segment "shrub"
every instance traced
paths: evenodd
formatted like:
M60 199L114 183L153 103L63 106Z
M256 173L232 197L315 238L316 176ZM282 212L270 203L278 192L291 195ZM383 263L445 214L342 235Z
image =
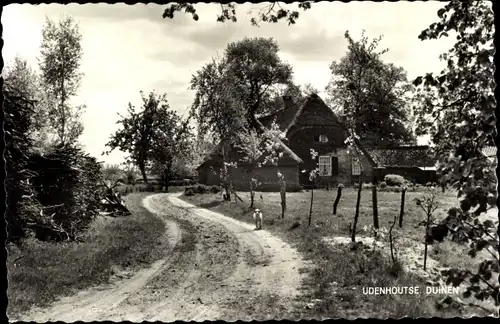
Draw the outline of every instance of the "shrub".
M183 185L186 186L193 185L194 183L194 181L190 179L183 179L182 182Z
M210 192L211 192L216 194L220 192L220 188L218 186L214 185L212 187L211 185Z
M204 185L198 184L200 185L195 186L196 193L201 194L202 194L206 193L207 189Z
M363 183L363 188L367 189L371 189L373 186L373 184L369 183Z
M402 176L393 174L389 174L384 177L384 180L388 186L397 186L399 187L404 185L407 181Z
M186 188L184 194L187 196L193 196L195 194L192 188Z
M383 181L379 183L380 188L386 188L387 186L386 182L384 181Z
M78 233L85 229L92 219L98 214L100 207L100 200L104 193L103 189L99 185L101 178L101 167L94 158L89 156L79 149L70 145L59 145L54 147L45 156L34 154L30 157L28 168L37 174L31 179L35 193L35 198L43 207L43 212L39 211L39 215L30 217L29 221L36 230L38 239L47 239L54 236L54 231L63 234L60 238L74 239Z
M181 180L171 180L169 183L170 186L181 186L183 185L183 181Z

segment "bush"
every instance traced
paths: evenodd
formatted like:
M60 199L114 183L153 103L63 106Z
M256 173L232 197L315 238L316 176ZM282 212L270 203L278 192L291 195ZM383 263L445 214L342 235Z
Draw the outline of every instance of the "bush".
M396 186L400 187L404 185L407 181L402 176L393 174L389 174L384 177L384 180L388 186Z
M31 180L34 191L33 199L40 203L41 207L36 215L31 213L24 215L29 225L36 233L37 238L41 240L52 239L75 239L78 233L85 229L92 219L97 216L100 208L100 201L105 192L99 185L101 178L101 167L94 158L89 156L79 149L70 145L58 145L45 155L32 154L26 166L36 174Z
M373 184L369 183L363 183L363 188L366 189L371 189L373 186Z
M213 185L212 187L211 185L210 192L211 192L216 194L220 192L221 191L219 187L215 185Z
M169 180L169 185L172 186L181 186L183 185L183 181L181 180L171 180L170 182Z
M216 193L220 192L220 190L218 186L208 186L201 184L199 184L195 186L186 187L184 191L186 196L189 191L190 194L188 195L200 194L204 194L210 192Z
M380 188L386 188L387 186L386 182L384 181L383 181L379 183Z

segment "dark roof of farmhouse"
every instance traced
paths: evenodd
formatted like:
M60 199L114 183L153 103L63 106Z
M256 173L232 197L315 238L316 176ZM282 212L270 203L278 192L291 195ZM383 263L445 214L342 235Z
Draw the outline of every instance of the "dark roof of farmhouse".
M284 106L280 109L276 111L266 115L259 117L258 120L265 128L270 127L270 126L274 120L281 130L281 131L285 131L293 123L295 119L302 109L307 100L306 99L302 99L296 101L292 103L287 107Z
M310 96L295 101L287 106L283 104L282 108L276 111L266 115L258 117L258 121L264 126L269 127L274 120L279 127L281 131L285 132L289 130L303 110L307 107L313 111L320 111L322 105L330 110L330 109L319 96L315 94L311 94ZM333 119L339 123L338 117L331 110Z
M425 167L427 168L435 166L436 160L433 156L429 146L400 146L402 147L380 148L366 148L366 149L375 162L380 167Z

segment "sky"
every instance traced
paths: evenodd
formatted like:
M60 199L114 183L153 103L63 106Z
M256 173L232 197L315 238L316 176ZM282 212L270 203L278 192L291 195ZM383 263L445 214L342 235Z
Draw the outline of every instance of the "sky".
M113 164L122 163L125 155L117 150L107 156L101 155L111 134L117 130L118 113L125 115L129 101L138 108L141 104L140 89L147 94L154 89L157 93L167 93L169 106L185 116L194 98L194 92L188 89L191 76L213 57L222 54L227 44L248 37L273 37L280 46L280 58L293 66L294 79L297 84L312 84L322 96L330 78L329 65L345 55L348 46L343 34L348 30L353 39L359 39L363 29L369 38L383 37L379 49L388 48L389 52L382 57L384 61L403 67L411 79L429 72L439 72L444 66L438 56L452 47L453 39L422 41L417 38L420 32L437 20L437 10L445 5L438 2L375 2L327 2L313 3L311 9L301 13L295 25L288 25L285 21L275 24L261 24L260 28L250 24L251 12L258 12L265 4L242 4L236 6L238 22L219 23L215 20L221 9L219 4L195 4L200 19L196 21L184 13L176 13L173 19L163 19L162 14L167 5L145 4L128 5L122 4L45 4L41 5L11 4L4 7L2 17L4 46L1 52L6 65L17 55L25 59L37 70L43 24L46 17L54 21L71 15L78 23L82 38L83 55L81 69L84 75L79 93L72 101L76 104L86 104L87 108L82 118L85 129L80 140L88 152L102 161ZM420 138L418 144L426 144L427 138ZM296 4L283 4L289 8L297 8Z

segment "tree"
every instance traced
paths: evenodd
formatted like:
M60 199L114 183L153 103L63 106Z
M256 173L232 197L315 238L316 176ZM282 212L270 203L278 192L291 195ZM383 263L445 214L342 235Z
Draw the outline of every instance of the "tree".
M302 88L291 81L287 84L283 85L277 85L273 87L268 90L270 94L269 97L270 99L268 104L270 106L263 109L266 113L272 113L283 108L283 96L289 96L293 102L297 102L304 98L304 92Z
M282 140L286 140L285 135L281 131L281 130L274 120L267 129L263 127L261 135L263 146L262 150L263 152L263 160L262 165L273 165L276 169L276 173L279 187L282 211L281 214L281 219L284 219L286 208L286 178L280 170L279 160L283 157L285 149L282 145Z
M135 185L137 177L138 170L137 170L135 165L133 164L127 163L123 163L123 168L124 176L126 184L131 185Z
M224 60L225 68L229 70L232 77L235 98L240 104L245 111L245 115L249 128L258 130L256 118L256 114L265 113L272 99L270 90L277 86L288 85L292 82L292 68L289 64L282 62L278 55L279 49L278 43L272 38L260 38L245 38L241 41L229 43L225 51Z
M319 175L319 166L318 166L313 169L309 171L309 180L311 184L311 193L310 206L308 222L308 226L312 225L311 224L312 216L313 204L314 194L314 190L316 186L317 179ZM318 155L318 151L317 153L314 149L310 149L310 153L312 161L317 161Z
M299 11L287 9L282 7L279 2L271 2L271 3L260 8L258 14L250 19L252 25L259 26L260 22L276 23L282 20L286 20L289 25L294 24L299 17ZM163 18L168 18L173 19L175 12L183 11L192 15L193 20L198 21L199 17L193 4L187 3L180 3L178 4L172 4L166 8L163 14ZM220 4L221 14L217 16L217 22L224 22L228 21L235 22L237 21L236 14L236 4ZM311 1L307 1L298 4L298 9L305 11L311 8Z
M243 162L247 168L248 173L250 177L249 185L250 193L250 208L254 208L254 189L257 187L258 183L257 179L254 176L254 169L260 166L260 160L263 153L261 149L262 143L261 138L255 130L253 130L248 133L240 133L238 136L238 141L235 145L239 151L242 155L241 162Z
M158 95L153 91L146 97L141 90L141 95L143 104L142 111L136 111L136 109L130 102L128 108L128 116L125 117L120 115L121 119L116 123L122 126L111 136L106 146L111 149L103 154L108 154L115 149L117 149L128 154L128 161L139 167L145 184L148 184L146 169L151 163L153 158L153 150L160 131L168 130L170 126L171 116L168 103L166 98L166 94Z
M35 175L28 169L29 151L32 146L32 142L27 135L31 126L31 118L34 108L34 104L32 100L27 97L24 89L19 90L15 87L10 85L10 79L6 79L3 85L4 107L5 153L4 151L5 165L5 169L6 208L5 218L7 223L7 238L9 242L19 242L24 235L26 220L26 213L29 213L33 206L27 198L34 194L30 182L30 178ZM40 212L37 209L35 213Z
M449 1L437 13L438 21L432 24L420 34L419 39L424 40L455 36L457 41L447 53L442 54L440 58L447 63L445 68L437 75L430 73L417 78L413 83L419 87L420 109L418 113L418 132L430 134L437 153L440 158L438 170L441 180L453 185L458 191L460 207L450 209L447 217L441 225L446 225L446 231L435 231L436 235L449 235L457 242L470 243L469 255L473 257L481 250L489 251L491 259L482 261L476 273L461 269L451 269L444 274L449 282L456 286L468 281L465 298L473 296L479 300L492 298L497 306L499 302L499 285L497 279L499 270L498 263L498 247L499 227L496 232L492 219L478 217L487 210L488 204L495 205L497 194L494 166L482 153L484 146L495 144L496 128L494 88L495 89L493 55L495 50L493 42L494 26L494 16L488 1Z
M77 93L82 75L79 71L81 60L83 54L81 44L82 37L79 31L78 24L71 18L66 18L56 24L47 18L42 31L41 57L39 61L42 83L47 94L53 100L55 104L50 106L49 113L51 117L49 120L58 137L58 141L63 144L75 142L83 131L83 126L80 120L80 117L86 106L77 106L75 107L70 104L71 98Z
M431 193L420 198L415 198L415 204L419 207L425 212L426 218L424 222L425 226L425 237L424 262L423 267L424 271L426 270L427 260L428 244L432 244L433 240L432 235L430 235L431 226L434 221L433 216L434 212L439 208L439 203L436 199L436 192L433 187Z
M169 182L172 176L175 161L183 157L188 156L192 146L192 133L189 124L189 118L184 120L174 111L170 109L165 99L165 105L162 106L161 117L161 123L154 129L155 133L152 142L152 161L159 166L165 186L166 193L168 191Z
M103 176L103 180L106 182L106 186L109 188L113 188L121 182L124 182L125 172L119 165L107 164L102 169Z
M48 143L49 138L48 119L49 121L48 113L49 105L50 107L49 99L42 90L41 80L37 73L29 66L27 61L19 56L16 56L11 64L6 67L3 75L6 83L25 97L33 100L32 104L33 104L31 116L31 126L26 130L33 143L33 147L45 147Z
M239 133L246 131L245 115L234 95L233 78L231 71L227 70L223 60L216 59L212 59L212 62L208 63L193 76L191 82L191 89L195 91L195 98L191 108L191 112L198 124L198 137L202 138L208 134L212 134L212 143L218 146L222 159L222 166L219 171L221 176L221 187L225 189L226 199L230 200L230 182L228 168L229 158L228 153Z
M344 118L353 124L350 126L362 139L362 143L366 145L386 145L406 143L414 140L413 133L408 124L410 111L405 96L411 94L412 86L407 80L406 72L401 67L397 67L392 64L383 62L381 56L388 50L376 51L380 38L372 40L370 44L363 32L361 41L354 41L346 31L345 36L349 44L347 54L339 62L333 61L330 67L332 78L326 88L331 105L343 111Z
M319 90L309 83L307 83L301 87L301 91L302 97L307 97L314 94L318 95L319 94Z

